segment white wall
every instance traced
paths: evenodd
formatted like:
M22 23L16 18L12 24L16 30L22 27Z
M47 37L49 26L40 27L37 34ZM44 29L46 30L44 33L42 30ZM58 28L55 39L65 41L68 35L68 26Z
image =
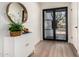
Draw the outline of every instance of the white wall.
M44 9L51 8L64 7L68 7L68 40L69 38L68 42L71 42L71 3L67 2L43 2L45 3L40 3L41 11L41 16L42 14L42 10ZM42 34L42 24L41 26L41 36ZM41 24L42 22L42 15L41 17ZM42 39L42 36L41 37Z
M25 27L30 28L28 29L32 32L31 35L32 34L31 37L34 42L34 44L38 43L40 40L40 11L39 4L37 3L26 3L22 2L22 5L23 3L26 8L28 12L28 19L26 23L25 24L24 23ZM1 50L4 50L2 48L4 43L4 39L2 39L9 36L8 24L9 22L8 16L7 18L6 14L6 8L9 2L1 2L0 4L0 51L3 52ZM27 35L31 36L30 35L30 34ZM27 36L26 35L26 37L27 37ZM29 39L30 39L30 38L29 37Z
M34 45L35 44L40 41L40 8L38 3L34 3L30 2L31 3L23 3L26 8L28 12L28 19L26 23L26 27L29 28L29 29L32 33L33 34L32 37L34 41Z
M0 3L0 47L1 51L0 49L1 52L0 56L3 56L3 46L4 40L3 39L6 35L7 37L8 31L8 29L6 24L7 24L8 19L6 15L6 5L9 3Z

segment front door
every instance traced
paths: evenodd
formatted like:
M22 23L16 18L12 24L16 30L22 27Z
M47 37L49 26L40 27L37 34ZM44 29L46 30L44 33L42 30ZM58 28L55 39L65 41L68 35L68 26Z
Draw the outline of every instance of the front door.
M68 40L68 36L67 31L68 33L68 29L67 26L68 28L67 24L68 26L67 19L67 7L61 7L63 8L58 8L48 9L44 9L43 12L43 39L50 40L56 40L67 41Z

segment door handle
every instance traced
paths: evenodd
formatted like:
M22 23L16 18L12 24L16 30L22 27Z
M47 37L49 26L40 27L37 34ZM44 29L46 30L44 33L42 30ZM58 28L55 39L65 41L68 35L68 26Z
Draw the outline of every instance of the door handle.
M78 28L78 26L75 26L75 28Z
M55 27L54 22L53 20L52 23L52 29Z
M52 21L52 28L57 28L57 22L56 21Z

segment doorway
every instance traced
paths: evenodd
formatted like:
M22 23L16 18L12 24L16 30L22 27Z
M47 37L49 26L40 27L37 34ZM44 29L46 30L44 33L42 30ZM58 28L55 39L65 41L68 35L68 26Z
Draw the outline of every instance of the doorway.
M61 7L63 8L59 8L45 9L43 11L43 39L46 40L53 40L64 41L68 41L68 12L67 7Z

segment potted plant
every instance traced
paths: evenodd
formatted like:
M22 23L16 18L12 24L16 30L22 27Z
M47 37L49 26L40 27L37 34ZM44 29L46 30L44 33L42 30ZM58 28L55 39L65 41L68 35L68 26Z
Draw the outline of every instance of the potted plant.
M16 36L20 36L22 32L23 28L23 25L20 23L10 23L9 26L10 36L15 37Z

